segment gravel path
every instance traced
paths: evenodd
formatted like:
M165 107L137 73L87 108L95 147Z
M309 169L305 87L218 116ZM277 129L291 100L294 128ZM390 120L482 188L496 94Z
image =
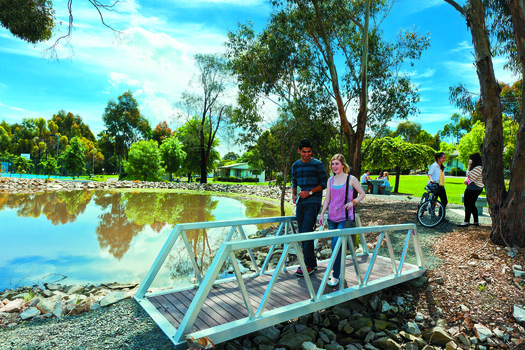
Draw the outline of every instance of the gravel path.
M4 350L55 349L65 350L74 349L153 349L158 350L174 348L171 342L135 301L128 299L108 307L71 317L56 318L22 324L10 329L0 330L0 349Z

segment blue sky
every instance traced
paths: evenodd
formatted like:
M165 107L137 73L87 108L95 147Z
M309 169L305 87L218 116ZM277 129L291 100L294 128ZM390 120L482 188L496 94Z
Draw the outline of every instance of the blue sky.
M177 122L172 119L175 112L174 104L179 100L182 91L192 89L191 80L195 72L193 55L197 53L213 53L222 51L227 32L236 29L238 22L252 21L258 30L263 27L271 11L268 0L123 0L117 12L105 14L105 21L122 33L118 35L102 26L97 13L86 0L73 2L75 30L70 41L72 49L62 45L58 47L59 61L50 59L42 53L51 43L44 43L34 46L15 38L5 28L0 28L0 119L12 123L27 117L43 117L47 119L60 110L80 115L96 134L103 129L102 114L109 100L130 89L139 103L141 111L149 120L153 128L164 119L176 128ZM456 11L442 0L398 0L382 27L387 35L394 35L400 28L415 27L421 33L430 33L431 46L414 66L405 68L421 91L420 114L410 118L432 134L441 129L453 113L458 111L448 100L448 87L461 82L472 91L479 91L474 65L471 38L464 21ZM509 83L518 80L509 72L503 71L504 59L496 58L497 79ZM54 5L59 19L67 23L66 0L55 0ZM220 150L223 155L230 150L239 151L237 147L224 142ZM67 27L63 24L56 34L63 34Z

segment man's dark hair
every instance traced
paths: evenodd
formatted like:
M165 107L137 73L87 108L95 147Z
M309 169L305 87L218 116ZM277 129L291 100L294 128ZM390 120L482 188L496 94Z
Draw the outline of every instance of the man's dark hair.
M303 139L299 142L299 146L298 149L301 150L303 148L312 148L311 142L307 139L305 139L307 138Z

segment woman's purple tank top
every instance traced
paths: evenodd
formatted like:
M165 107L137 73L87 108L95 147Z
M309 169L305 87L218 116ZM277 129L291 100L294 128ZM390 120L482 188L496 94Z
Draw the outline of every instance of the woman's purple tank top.
M346 216L345 211L343 207L345 198L346 182L339 188L334 188L333 181L334 177L331 177L330 180L331 200L329 206L328 215L328 219L334 222L346 221ZM348 191L347 202L350 202L353 198L353 188L349 183L348 187ZM353 207L348 210L348 219L353 220L354 218Z

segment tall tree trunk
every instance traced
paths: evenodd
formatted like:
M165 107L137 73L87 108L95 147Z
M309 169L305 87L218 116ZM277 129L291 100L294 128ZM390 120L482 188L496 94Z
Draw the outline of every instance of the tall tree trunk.
M491 234L491 238L495 243L513 245L521 247L525 247L525 209L525 111L525 96L522 96L522 107L520 112L519 123L513 158L510 168L510 172L511 176L509 186L509 190L505 199L501 204L499 220L494 223L495 219L493 216L493 229ZM518 53L521 64L522 81L524 81L525 75L525 10L523 1L515 0L506 0L511 10L511 15Z
M398 193L399 183L400 182L401 170L400 166L395 166L396 178L394 191L392 192L397 193Z
M520 132L518 132L514 157L511 167L511 186L507 194L503 174L503 128L499 85L495 78L490 49L490 44L485 25L485 18L482 0L471 0L466 10L466 17L471 30L476 57L476 64L481 93L481 110L485 123L485 135L482 148L483 172L483 180L485 184L490 213L492 220L492 231L490 237L493 242L497 244L525 247L525 219L522 215L525 211L525 199L523 179L525 175L524 151L525 135L523 108L521 113ZM509 1L509 4L514 3L513 19L516 30L516 22L520 12L523 14L523 8L520 8L521 1ZM520 28L521 32L517 31L516 37L523 37L523 20ZM523 58L523 38L518 46Z

